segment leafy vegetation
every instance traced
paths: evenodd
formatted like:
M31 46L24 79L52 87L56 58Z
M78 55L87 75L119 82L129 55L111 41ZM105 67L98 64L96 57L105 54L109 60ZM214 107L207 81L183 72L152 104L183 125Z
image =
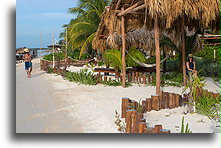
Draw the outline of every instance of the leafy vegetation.
M191 133L193 132L189 129L188 124L188 122L185 127L184 121L184 117L183 115L181 128L181 133Z
M107 82L103 81L102 80L102 84L108 86L122 86L122 82L114 80L110 81L105 81ZM126 87L133 86L128 82L126 82Z
M210 119L219 120L220 116L219 109L220 111L220 96L217 98L212 98L211 96L207 96L203 88L203 85L204 87L205 83L201 82L199 78L198 77L194 77L192 81L188 81L187 85L184 89L183 92L184 92L188 89L190 90L189 97L189 102L185 102L195 107L195 112L206 116ZM202 91L202 96L198 96L197 93L197 89L203 90Z
M64 58L64 53L54 53L54 56L55 60L60 60L58 59L63 60ZM48 55L45 55L43 58L44 60L53 61L53 53L52 53Z
M65 78L70 81L73 82L74 82L87 85L96 85L96 81L94 76L93 73L94 72L91 72L87 69L81 69L80 72L66 72L65 74Z
M107 0L79 0L79 4L78 6L73 8L69 8L68 12L77 16L76 18L71 20L69 24L65 25L64 24L64 28L68 27L67 34L68 45L70 50L80 49L80 56L87 50L92 49L91 47L91 43L94 37L95 33L96 32L100 22L101 16L106 6L108 5L109 1ZM65 31L59 35L62 38L66 38L66 33Z
M122 55L120 50L112 49L105 51L103 55L104 60L107 65L109 65L115 69L121 71L122 69ZM141 62L145 63L146 61L144 54L139 51L139 50L132 47L132 48L129 49L128 53L127 53L125 58L126 60L126 66L129 67L134 66L138 66L138 64L133 60L135 59Z

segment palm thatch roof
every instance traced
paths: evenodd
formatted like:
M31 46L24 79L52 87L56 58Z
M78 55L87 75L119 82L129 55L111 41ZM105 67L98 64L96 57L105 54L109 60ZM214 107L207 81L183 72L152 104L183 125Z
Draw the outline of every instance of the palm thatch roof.
M106 8L102 15L102 18L98 29L92 44L94 49L103 51L106 49L113 48L117 49L121 48L121 44L122 40L121 35L121 17L117 16L116 12L120 12L120 10L123 6L125 10L138 2L143 1L144 8L139 10L135 12L131 12L125 15L126 24L125 22L127 48L132 46L137 48L141 48L146 50L150 50L155 48L153 28L154 20L158 16L161 32L161 36L165 35L169 36L172 40L179 48L179 43L181 39L180 32L182 31L180 18L184 17L185 21L186 31L187 35L191 35L198 29L202 30L206 28L209 28L213 30L218 30L219 28L220 3L219 0L121 0L121 2L118 6L118 8L116 8L118 0L113 0L110 6Z

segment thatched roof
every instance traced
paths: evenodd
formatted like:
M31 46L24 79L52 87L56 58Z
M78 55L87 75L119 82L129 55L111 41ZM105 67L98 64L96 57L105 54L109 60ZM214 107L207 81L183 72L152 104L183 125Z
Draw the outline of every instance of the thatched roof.
M179 48L180 35L178 34L182 31L181 26L181 17L184 17L185 19L186 30L187 34L191 34L197 29L202 29L209 28L215 30L219 30L219 26L220 0L143 0L145 5L144 9L139 10L135 13L129 13L125 15L126 24L125 22L126 33L127 47L134 47L149 50L154 47L154 35L152 30L153 28L154 19L158 16L161 31L161 35L164 34L168 35L177 45ZM115 11L118 0L112 0L110 7L107 7L102 16L101 22L100 24L93 42L93 48L97 49L102 51L109 48L121 48L121 18L116 15ZM125 10L129 7L142 0L122 0L117 10L120 10L123 6Z

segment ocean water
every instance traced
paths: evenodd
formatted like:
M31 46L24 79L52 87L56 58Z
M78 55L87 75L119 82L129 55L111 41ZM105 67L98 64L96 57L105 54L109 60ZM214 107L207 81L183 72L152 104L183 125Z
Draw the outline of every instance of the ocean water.
M52 51L46 50L37 50L37 57L42 57L51 53L52 53Z

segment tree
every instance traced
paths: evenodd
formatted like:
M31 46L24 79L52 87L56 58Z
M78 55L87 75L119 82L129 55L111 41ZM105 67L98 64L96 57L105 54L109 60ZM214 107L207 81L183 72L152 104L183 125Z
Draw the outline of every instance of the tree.
M72 19L68 25L64 25L63 27L68 28L67 32L68 47L73 50L77 49L81 49L80 56L89 48L91 48L91 44L98 27L100 22L101 16L106 6L108 5L109 1L107 0L79 0L79 4L78 7L70 8L68 10L69 13L77 15L76 19ZM60 34L60 36L65 38L66 40L66 33L64 32Z

